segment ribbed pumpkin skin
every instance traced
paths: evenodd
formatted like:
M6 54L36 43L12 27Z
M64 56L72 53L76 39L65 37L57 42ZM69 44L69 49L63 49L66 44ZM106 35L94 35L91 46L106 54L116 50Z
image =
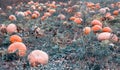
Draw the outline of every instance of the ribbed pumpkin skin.
M11 34L15 32L17 32L17 26L14 24L9 24L6 29L7 29L7 32Z
M10 41L11 43L18 42L22 42L22 38L20 36L16 35L12 35L11 37L10 35Z
M21 56L21 57L26 55L27 48L26 47L24 43L18 42L14 42L16 43L12 43L8 48L8 53L14 53L17 49L18 51L18 55Z
M29 63L32 64L30 65L34 67L39 65L40 64L47 64L48 62L48 60L49 58L47 53L43 51L39 50L35 50L31 52L28 56Z
M101 41L104 40L111 40L115 42L119 41L118 40L118 37L114 34L112 34L108 32L102 32L104 33L100 33L97 37L97 39Z

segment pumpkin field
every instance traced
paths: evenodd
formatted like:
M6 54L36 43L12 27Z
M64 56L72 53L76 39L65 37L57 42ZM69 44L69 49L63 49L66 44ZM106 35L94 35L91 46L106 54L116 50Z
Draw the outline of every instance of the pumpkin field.
M8 2L9 3L7 6L7 2L0 2L0 70L120 70L120 1L118 0L84 0L64 0L66 1L62 0L29 0L28 1L24 0L18 0L22 2L16 2L12 3Z

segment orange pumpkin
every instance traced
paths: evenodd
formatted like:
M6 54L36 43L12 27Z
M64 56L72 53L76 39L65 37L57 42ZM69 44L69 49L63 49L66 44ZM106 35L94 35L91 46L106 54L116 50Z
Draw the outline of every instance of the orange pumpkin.
M47 17L46 16L42 16L41 19L43 22Z
M32 13L37 15L38 18L40 15L41 14L37 11L35 11Z
M48 4L47 6L51 7L52 8L56 8L58 7L54 4Z
M72 22L73 21L75 20L75 17L73 16L69 18Z
M85 27L83 30L84 34L86 35L90 34L91 30L91 28L89 27Z
M112 32L112 29L109 27L105 27L101 30L104 32Z
M8 25L6 29L7 29L7 32L11 34L15 32L17 32L17 26L16 25L11 23L11 24Z
M10 15L9 18L9 20L14 21L16 20L16 16L14 15Z
M94 25L92 28L93 33L94 32L101 31L102 29L103 28L99 25Z
M26 11L28 15L32 14L33 13L29 10Z
M118 10L114 10L113 13L113 15L117 16L119 13L119 11Z
M56 12L56 10L54 9L49 9L48 12L52 14Z
M34 67L39 65L40 64L47 64L48 62L49 57L47 53L41 50L35 50L31 52L28 56L28 58L30 65Z
M26 16L30 15L26 12L24 12L24 15Z
M95 4L96 9L100 9L101 8L100 3L96 3L98 4Z
M118 42L119 39L118 38L116 35L108 32L103 32L99 34L98 33L97 39L101 41L106 40L110 40L114 42Z
M10 35L10 41L11 43L18 42L22 42L22 38L20 36L16 35L12 35L11 37Z
M32 19L34 19L38 18L37 14L32 14Z
M47 12L46 13L45 11L44 16L48 17L51 16L51 13Z
M8 53L13 53L18 50L18 53L17 54L22 57L26 55L27 48L26 47L24 43L20 42L15 42L11 44L8 48Z
M107 18L109 18L111 15L110 11L109 13L108 11L105 16Z
M102 23L98 20L94 19L91 23L91 25L97 25L102 26Z
M82 19L80 18L75 18L74 22L78 24L81 24L82 23Z

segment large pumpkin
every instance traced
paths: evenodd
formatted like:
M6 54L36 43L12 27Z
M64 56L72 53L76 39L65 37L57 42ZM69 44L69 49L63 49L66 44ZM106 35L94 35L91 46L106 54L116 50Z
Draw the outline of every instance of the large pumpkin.
M15 42L11 44L8 48L8 53L13 53L18 50L18 53L17 54L22 57L23 56L27 55L26 54L27 49L24 43L20 42Z
M35 50L31 52L28 56L28 58L30 65L34 67L39 65L40 64L47 64L48 62L48 60L49 58L47 53L41 50Z
M108 32L103 32L99 34L98 33L97 39L101 41L104 40L110 40L116 42L118 42L119 39L118 38L116 35Z

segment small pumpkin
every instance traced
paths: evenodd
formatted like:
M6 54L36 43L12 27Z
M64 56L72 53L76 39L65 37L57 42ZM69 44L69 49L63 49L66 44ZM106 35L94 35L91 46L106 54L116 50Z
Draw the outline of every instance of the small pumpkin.
M11 34L15 32L17 32L17 26L14 24L12 23L8 25L6 29L7 29L7 33Z
M22 42L22 38L20 36L16 35L12 35L11 37L10 35L10 41L11 43L18 42Z
M119 11L118 10L114 10L113 13L113 15L117 16L119 13Z
M92 28L93 33L94 32L101 31L102 29L103 28L99 25L94 25Z
M28 15L32 14L33 13L29 10L26 11Z
M97 39L101 41L106 40L110 40L114 42L118 42L119 39L118 38L116 35L108 32L103 32L99 34L98 33Z
M67 17L65 15L61 14L60 13L57 17L62 20L63 20Z
M47 17L46 16L42 16L41 19L43 22Z
M109 18L111 15L110 11L109 13L108 11L105 15L106 18Z
M36 14L32 14L32 19L34 19L38 18L38 15Z
M75 18L74 22L77 24L81 24L82 23L82 19L80 18Z
M85 27L83 30L84 34L86 35L90 34L91 30L91 28L89 27Z
M35 11L32 13L37 15L38 18L40 15L41 14L37 11Z
M9 20L14 21L17 19L15 15L10 15L9 18Z
M76 17L72 16L69 18L69 20L74 21Z
M31 52L28 56L28 58L30 65L34 67L40 65L38 64L43 64L43 65L48 63L48 61L49 57L47 53L41 50L35 50Z
M20 42L15 42L11 44L8 48L8 53L13 53L18 50L18 53L17 54L22 57L26 55L27 48L26 47L24 43Z
M112 29L109 27L105 27L101 30L104 32L112 32Z
M49 9L48 12L52 14L56 12L56 10L54 9Z
M99 20L95 19L92 21L91 20L91 25L97 25L102 26L102 24Z
M47 12L46 13L45 11L44 16L48 17L51 16L51 13Z

